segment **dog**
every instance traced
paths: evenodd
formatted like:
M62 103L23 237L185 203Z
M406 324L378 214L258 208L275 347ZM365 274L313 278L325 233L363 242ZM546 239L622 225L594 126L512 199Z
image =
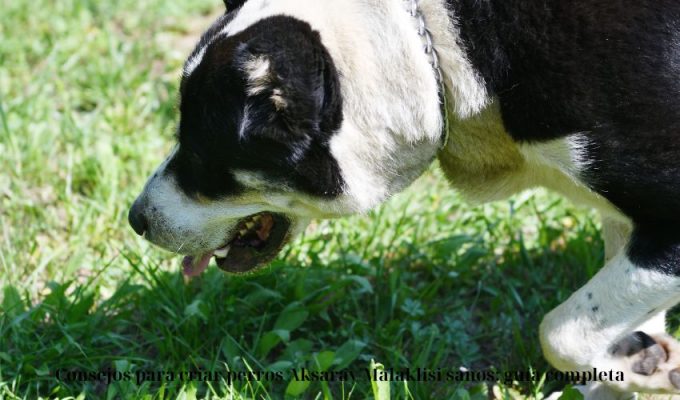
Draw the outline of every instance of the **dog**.
M207 30L185 63L180 88L178 143L152 176L130 209L129 222L136 232L160 247L184 255L183 268L189 277L202 273L214 257L219 268L232 273L246 273L271 261L286 242L302 231L311 219L339 217L366 212L407 187L437 158L450 183L474 203L496 200L541 185L601 211L607 262L595 276L565 302L546 315L538 330L545 358L560 371L610 370L624 371L624 381L598 383L583 391L591 398L623 398L632 392L673 393L680 392L680 344L665 331L665 312L680 300L680 2L669 0L324 0L226 0L227 11Z

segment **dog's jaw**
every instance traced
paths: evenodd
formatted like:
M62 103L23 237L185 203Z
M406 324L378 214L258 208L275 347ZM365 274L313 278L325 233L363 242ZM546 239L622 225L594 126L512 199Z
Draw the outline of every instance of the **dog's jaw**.
M218 249L194 256L187 256L183 261L185 276L199 276L207 267L213 255L217 265L221 269L230 273L241 274L250 272L272 260L290 239L291 221L283 215L264 212L240 220L230 238Z

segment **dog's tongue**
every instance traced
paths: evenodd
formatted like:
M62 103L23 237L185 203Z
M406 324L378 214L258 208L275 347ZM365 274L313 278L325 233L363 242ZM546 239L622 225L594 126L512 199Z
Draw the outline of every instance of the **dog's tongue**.
M194 257L188 256L184 258L183 263L183 271L185 276L190 277L194 277L198 276L205 271L210 262L212 257L212 253L208 253L199 257Z

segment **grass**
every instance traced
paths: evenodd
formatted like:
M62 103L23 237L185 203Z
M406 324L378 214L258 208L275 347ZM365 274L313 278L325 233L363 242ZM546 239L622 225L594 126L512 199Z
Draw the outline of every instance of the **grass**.
M537 340L537 327L543 315L586 281L602 263L602 242L594 216L542 191L526 193L505 202L472 208L447 186L435 166L411 188L371 214L337 221L317 221L268 269L248 279L225 275L215 268L189 283L182 278L177 257L157 250L135 236L126 223L127 209L149 174L170 148L177 116L175 100L181 64L196 36L217 10L217 0L134 1L62 0L0 0L0 251L0 398L147 398L308 398L341 399L385 398L385 390L398 399L540 398L564 384L553 382L412 382L373 386L369 381L295 383L287 374L292 367L321 371L370 369L372 359L388 368L431 368L509 371L547 371ZM283 378L231 383L224 379L209 383L176 379L136 381L137 372L186 371L282 371ZM132 378L109 383L104 376L59 381L55 373L111 370L132 373Z

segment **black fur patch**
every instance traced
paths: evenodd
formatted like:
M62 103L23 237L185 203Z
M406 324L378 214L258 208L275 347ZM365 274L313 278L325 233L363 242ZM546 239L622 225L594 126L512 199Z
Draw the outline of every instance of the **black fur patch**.
M203 33L198 43L190 55L188 59L189 61L198 55L201 49L208 45L211 41L215 39L228 23L236 16L236 12L228 12L221 16L211 25L207 31Z
M473 64L483 77L490 92L499 98L506 127L516 140L529 141L552 139L577 132L589 132L602 127L613 129L623 135L629 135L628 126L661 129L669 126L668 112L674 117L678 116L676 95L680 88L678 51L680 47L680 3L673 0L643 0L634 2L618 0L545 0L448 0L457 17L462 39Z
M628 247L628 254L631 260L634 264L644 268L656 269L669 274L680 275L680 233L667 226L645 225L641 225L636 228Z
M224 0L224 3L228 13L239 8L244 4L246 3L246 0Z
M680 223L680 68L680 3L674 0L647 0L633 1L611 0L544 0L448 0L457 17L463 43L473 64L482 76L490 93L499 99L505 127L515 140L526 142L544 141L579 133L586 139L585 157L587 165L582 177L589 186L604 196L633 220L638 229L628 253L640 263L652 267L669 255L677 253L673 243L680 244L679 236L672 233Z
M235 194L242 190L233 177L234 170L255 172L270 181L273 190L290 190L316 196L329 197L340 194L343 186L340 170L329 149L329 141L342 122L342 102L336 69L318 34L306 23L290 17L277 16L264 19L242 32L230 37L215 35L219 30L212 26L212 38L204 38L203 42L210 43L200 64L182 80L179 131L179 151L168 166L168 171L176 176L180 187L190 195L200 194L212 199ZM259 57L267 58L271 71L271 78L264 89L253 95L248 94L248 75L244 68L248 61ZM277 108L271 99L276 89L288 105L283 109ZM224 26L224 21L216 24Z

